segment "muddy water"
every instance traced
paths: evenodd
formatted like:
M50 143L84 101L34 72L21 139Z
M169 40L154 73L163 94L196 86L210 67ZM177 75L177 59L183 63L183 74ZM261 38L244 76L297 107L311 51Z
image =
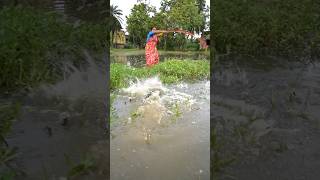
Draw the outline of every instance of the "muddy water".
M76 171L81 175L73 177L76 179L105 179L108 175L109 164L108 155L109 151L106 133L106 109L105 104L107 95L106 89L104 65L97 65L86 53L89 66L83 69L79 69L67 64L66 63L65 79L53 85L45 85L33 90L24 97L20 98L22 102L22 107L20 116L17 121L13 124L12 131L7 138L8 143L10 147L16 147L18 152L16 160L13 162L20 175L15 179L28 179L32 180L41 179L65 179L71 171L75 171L72 169L86 160L89 161L85 165L91 164L95 167L87 171ZM104 154L97 154L95 147L101 143L105 143Z
M213 77L214 91L213 104L211 104L214 114L211 114L211 122L216 131L217 142L213 149L217 156L212 165L217 167L214 175L215 179L259 179L263 180L276 179L288 179L295 180L302 179L315 180L319 178L320 158L320 122L319 118L320 96L320 85L319 81L320 73L320 62L305 63L277 58L263 58L259 59L239 58L232 57L219 60L215 67L215 71ZM222 164L218 162L230 162Z
M137 88L139 93L128 94L119 93L114 103L115 111L118 117L111 127L111 143L110 147L111 167L111 180L137 179L146 180L155 180L164 179L168 180L189 179L210 179L210 174L209 170L210 164L210 146L209 97L209 82L200 82L195 84L182 84L165 87L167 91L161 92L159 102L164 105L163 109L144 109L143 113L147 119L140 117L135 118L130 115L140 107L145 107L142 102L145 98L144 89L149 93L148 88ZM179 117L173 113L169 113L161 119L161 123L155 122L153 128L151 135L151 141L147 143L144 138L143 130L139 125L145 125L150 121L156 121L154 114L165 112L175 111L169 108L171 102L177 102L184 97L189 97L189 105L179 104ZM152 111L153 116L148 116L148 111ZM145 87L147 83L139 84ZM137 94L143 94L140 99ZM134 87L128 90L133 92ZM158 90L163 88L160 84ZM167 100L165 104L163 100Z
M86 52L88 67L79 69L69 64L65 64L65 76L63 80L53 85L45 85L33 90L25 96L17 98L22 101L21 115L13 125L12 131L6 139L10 147L17 147L17 158L10 164L19 172L17 179L66 179L71 172L79 173L71 179L107 179L110 169L109 144L107 135L106 112L106 93L105 62L96 64ZM184 179L209 179L209 103L208 82L200 82L196 84L183 84L167 87L169 91L175 90L181 93L179 97L183 97L182 93L189 94L197 101L188 111L180 110L182 114L175 118L165 117L161 127L152 132L151 144L146 144L141 129L127 124L129 108L138 108L141 104L135 102L123 104L129 100L121 96L116 100L119 118L112 126L112 144L111 148L112 154L112 179L125 179L129 177L140 177L144 179L155 179L155 177L163 177L167 179L177 179L177 177ZM75 170L80 165L84 165L85 170ZM170 93L165 96L170 99Z

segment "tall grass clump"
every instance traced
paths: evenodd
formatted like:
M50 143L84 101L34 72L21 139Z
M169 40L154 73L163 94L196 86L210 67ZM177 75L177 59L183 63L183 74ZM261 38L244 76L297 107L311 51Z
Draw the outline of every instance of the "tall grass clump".
M111 83L110 86L112 90L117 90L115 89L126 87L130 81L136 78L147 78L153 76L159 75L160 79L163 83L175 83L181 81L192 81L204 79L209 77L210 67L210 62L206 60L182 60L170 59L172 60L167 60L158 64L151 68L145 68L147 67L139 68L135 68L127 66L123 64L113 63L110 68Z
M17 175L17 171L10 166L10 162L15 158L16 158L16 150L15 148L9 147L9 145L6 140L6 137L10 131L13 123L15 121L19 114L20 110L20 104L18 103L0 103L0 179L13 179Z
M63 62L67 60L77 64L81 63L83 57L81 49L84 48L97 52L103 51L107 46L107 41L105 36L106 32L106 28L102 25L84 23L78 26L65 22L62 17L52 12L46 12L41 10L28 7L21 7L5 7L0 10L0 82L1 90L11 90L38 85L39 82L51 82L61 77L61 66Z
M320 23L319 19L320 13L320 3L315 0L231 0L227 1L223 0L218 0L214 2L213 26L214 42L216 50L220 53L224 53L229 52L234 53L255 55L264 54L270 54L288 56L299 56L307 54L314 56L319 55L320 49Z

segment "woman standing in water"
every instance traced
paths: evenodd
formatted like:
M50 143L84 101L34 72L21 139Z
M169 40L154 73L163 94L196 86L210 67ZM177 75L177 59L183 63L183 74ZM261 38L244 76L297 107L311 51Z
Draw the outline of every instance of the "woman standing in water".
M160 31L155 29L157 28L153 27L152 29L153 30L148 33L147 40L145 48L146 64L149 67L154 65L158 63L159 61L159 55L156 46L158 42L158 36L160 36L165 32L169 32L167 31Z

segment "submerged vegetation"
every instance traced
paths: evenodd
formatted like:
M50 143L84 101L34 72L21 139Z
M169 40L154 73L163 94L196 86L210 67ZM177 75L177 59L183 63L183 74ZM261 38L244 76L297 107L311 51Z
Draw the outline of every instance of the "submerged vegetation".
M135 78L144 78L159 75L160 80L165 83L175 83L181 81L191 81L203 79L209 77L210 62L205 60L177 60L173 59L169 60L160 63L151 68L136 68L130 67L126 65L117 63L111 64L110 71L111 78L110 79L110 86L111 90L116 90L116 89L125 87L129 84L130 80L135 80Z
M71 167L68 172L68 179L75 179L82 175L84 175L88 174L96 169L96 167L95 160L91 157L87 155L88 156L82 157L82 158L80 162L76 164L77 163L72 162L69 156L65 155L65 156L67 162Z
M15 158L16 158L17 153L15 148L10 147L5 138L6 136L10 131L13 123L19 114L20 108L20 104L18 103L11 104L0 104L0 179L12 179L16 176L18 171L12 168L10 164L10 160L11 161Z

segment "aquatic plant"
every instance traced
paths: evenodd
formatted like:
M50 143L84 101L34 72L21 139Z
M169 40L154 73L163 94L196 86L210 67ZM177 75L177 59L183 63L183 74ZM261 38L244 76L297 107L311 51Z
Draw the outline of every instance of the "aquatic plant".
M181 118L182 113L180 109L179 104L176 102L171 109L171 110L173 113L173 115L171 119L171 122L175 123L180 116Z
M110 94L110 108L111 106L110 111L110 124L112 124L117 117L116 110L114 106L113 105L115 98L116 100L116 95L114 94Z
M0 104L0 133L1 137L4 137L11 129L12 124L16 119L19 114L20 110L20 103L10 103L8 104Z
M76 163L72 162L69 156L65 154L65 158L67 162L71 167L68 172L68 176L67 174L68 179L72 179L81 176L79 175L84 175L89 173L96 169L96 165L94 160L91 156L85 155L87 156L82 157L79 163Z
M15 120L19 114L20 108L20 104L18 103L13 103L11 104L1 104L0 107L0 159L0 179L14 179L14 178L16 174L16 169L11 168L10 163L14 158L16 158L17 153L16 149L10 147L5 139L6 135L10 132L12 124Z
M7 163L15 158L17 154L16 151L16 149L8 148L4 148L6 149L0 149L0 161L1 165L4 164L7 166L9 165Z
M223 146L222 142L219 141L217 133L215 128L213 128L213 130L211 133L211 138L210 136L211 141L210 145L211 149L211 170L213 179L217 179L218 178L220 174L219 173L223 171L224 168L231 164L235 161L235 157L223 158L222 154L224 154L220 151L222 151Z
M210 62L205 60L182 60L170 59L160 63L151 68L137 68L129 67L123 64L113 63L110 68L110 72L111 80L110 84L111 90L114 90L125 87L129 85L130 80L134 80L136 78L145 78L158 75L163 83L169 84L172 83L176 83L182 81L192 81L204 79L209 77Z

